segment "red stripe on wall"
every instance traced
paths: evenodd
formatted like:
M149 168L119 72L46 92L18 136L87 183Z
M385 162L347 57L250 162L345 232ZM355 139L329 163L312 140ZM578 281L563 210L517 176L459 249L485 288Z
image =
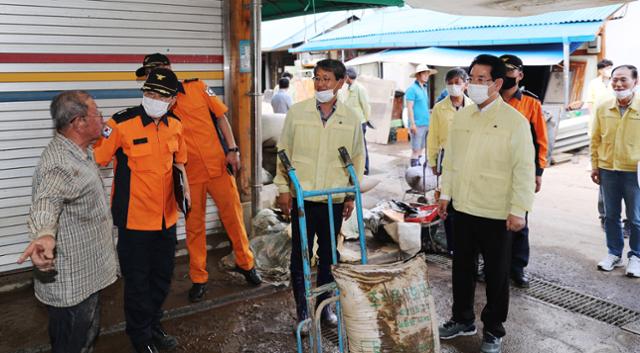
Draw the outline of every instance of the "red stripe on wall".
M0 53L0 63L132 63L141 64L145 55L137 54L77 54L21 53ZM223 63L223 55L177 55L167 55L172 63L191 63L195 64L199 63L218 64Z

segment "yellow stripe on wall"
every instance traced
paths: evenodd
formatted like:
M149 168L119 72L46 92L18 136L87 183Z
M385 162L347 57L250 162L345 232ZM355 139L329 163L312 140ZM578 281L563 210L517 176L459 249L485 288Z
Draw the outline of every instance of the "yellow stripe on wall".
M133 72L123 72L116 71L112 72L28 72L0 73L0 82L10 83L21 82L68 82L91 81L132 81L138 79ZM199 78L205 80L221 80L225 77L223 71L178 71L176 73L179 79Z

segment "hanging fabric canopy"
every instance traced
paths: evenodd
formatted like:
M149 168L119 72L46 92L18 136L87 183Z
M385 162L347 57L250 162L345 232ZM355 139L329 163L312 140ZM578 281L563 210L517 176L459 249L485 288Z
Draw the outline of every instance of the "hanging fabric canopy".
M331 1L317 0L262 0L262 20L265 21L274 19L291 17L295 16L334 11L376 7L397 6L404 6L404 0L335 0Z

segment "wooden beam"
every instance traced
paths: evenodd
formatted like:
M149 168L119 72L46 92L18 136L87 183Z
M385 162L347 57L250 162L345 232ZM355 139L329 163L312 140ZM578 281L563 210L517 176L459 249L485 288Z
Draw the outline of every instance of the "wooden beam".
M251 196L250 181L252 168L251 161L252 146L251 135L251 98L248 94L251 90L251 72L240 72L240 40L250 40L251 30L250 0L229 0L230 27L230 46L231 100L231 124L233 132L241 152L241 162L242 166L237 181L242 201L249 201Z

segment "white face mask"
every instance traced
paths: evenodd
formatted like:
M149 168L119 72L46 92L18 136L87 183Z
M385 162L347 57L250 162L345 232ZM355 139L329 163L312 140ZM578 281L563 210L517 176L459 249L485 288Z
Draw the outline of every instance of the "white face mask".
M458 97L463 95L464 89L463 85L446 85L446 89L449 95L454 97Z
M470 99L474 101L478 105L483 103L489 99L489 93L488 95L489 86L477 84L469 84L467 90Z
M633 95L634 91L633 89L628 89L626 90L618 91L614 91L615 95L617 99L622 100L628 98L632 95Z
M316 91L315 94L316 100L321 103L326 103L330 101L334 98L334 93L333 89L327 89L329 90L320 91Z
M165 102L160 100L153 99L145 96L143 96L142 105L145 111L150 117L155 118L159 118L163 116L167 113L169 106L169 102Z

